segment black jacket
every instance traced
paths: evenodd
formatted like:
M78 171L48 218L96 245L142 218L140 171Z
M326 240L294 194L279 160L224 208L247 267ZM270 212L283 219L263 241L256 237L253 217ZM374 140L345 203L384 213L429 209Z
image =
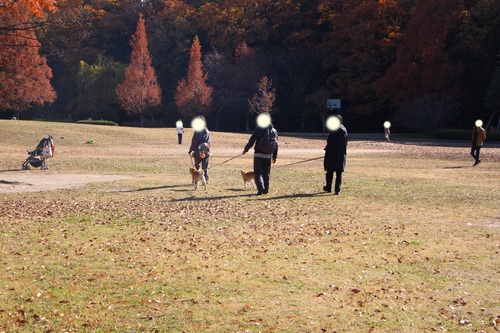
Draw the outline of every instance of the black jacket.
M264 152L260 151L255 143L262 137L265 135L268 130L274 131L275 132L276 142L276 147L273 153L272 154L272 159L276 159L278 155L278 134L275 128L271 125L267 128L264 128L257 126L254 130L247 144L244 149L245 152L248 152L252 146L256 145L255 146L254 152L256 153L265 154Z
M347 130L342 124L339 129L330 133L327 140L327 144L325 148L324 165L324 169L327 171L343 172L345 167L346 159L347 135Z

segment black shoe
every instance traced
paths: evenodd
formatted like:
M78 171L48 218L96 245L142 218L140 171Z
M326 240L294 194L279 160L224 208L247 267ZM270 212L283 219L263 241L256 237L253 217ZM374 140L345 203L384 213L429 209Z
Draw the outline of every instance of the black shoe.
M327 188L327 186L324 186L323 189L325 192L331 193L332 192L331 189Z
M480 160L476 160L474 164L472 165L474 166L478 165L481 161Z
M333 194L335 195L339 195L339 193L341 192L337 191Z
M268 190L264 190L263 193L264 195L268 194Z
M257 193L258 197L259 196L263 194L263 192L259 191Z

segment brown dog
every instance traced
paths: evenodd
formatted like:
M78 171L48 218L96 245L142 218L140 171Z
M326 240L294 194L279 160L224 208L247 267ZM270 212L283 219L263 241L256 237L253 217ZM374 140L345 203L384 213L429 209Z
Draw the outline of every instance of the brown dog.
M204 185L205 189L206 192L207 190L207 185L203 170L197 170L196 168L192 167L190 167L189 170L192 178L192 182L194 186L195 190L197 190L200 182Z
M255 190L255 187L256 189L254 180L255 178L255 174L253 171L247 172L246 172L242 170L241 171L242 178L244 182L244 187L247 188L247 184L249 181L252 185Z

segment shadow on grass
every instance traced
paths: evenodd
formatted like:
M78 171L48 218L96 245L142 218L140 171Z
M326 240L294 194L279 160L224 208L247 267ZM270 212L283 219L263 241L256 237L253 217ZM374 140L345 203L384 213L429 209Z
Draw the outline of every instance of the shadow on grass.
M127 191L130 192L134 192L149 191L165 189L172 189L185 188L182 190L176 190L179 191L188 191L188 189L189 185L163 185L165 186L149 187L141 188L133 190Z
M207 201L218 200L234 198L239 198L255 196L255 194L244 194L240 195L223 195L217 196L199 197L192 195L188 197L182 198L172 199L168 201L170 202L174 202L195 201Z
M255 200L276 200L283 199L304 198L319 197L330 196L334 196L330 193L322 192L317 192L315 193L299 193L289 194L278 196L270 196L264 195L265 196L260 196Z
M467 168L470 166L449 166L445 167L442 167L442 169L458 169Z
M300 193L292 194L277 196L268 195L258 196L254 193L243 194L235 195L225 195L215 196L199 197L192 195L188 197L168 200L171 202L196 201L203 201L218 200L236 198L252 198L253 200L264 201L284 199L301 198L306 198L327 196L331 196L333 194L322 192L315 193ZM227 189L229 190L239 192L244 191L244 189Z

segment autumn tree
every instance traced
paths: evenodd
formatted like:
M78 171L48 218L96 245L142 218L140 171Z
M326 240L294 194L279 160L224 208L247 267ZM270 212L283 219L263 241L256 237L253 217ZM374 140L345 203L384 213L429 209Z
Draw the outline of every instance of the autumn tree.
M161 104L161 90L157 82L157 78L151 63L151 58L148 49L144 18L139 14L137 29L131 40L132 51L130 63L125 70L125 74L124 81L118 86L116 91L120 105L130 114L134 114L140 116L140 120L141 126L144 126L145 111L149 111Z
M399 121L408 127L426 131L431 131L446 124L453 116L456 110L454 102L458 92L458 84L460 80L460 68L450 60L447 44L451 32L456 27L461 9L459 1L451 0L436 1L432 0L419 0L416 5L415 13L404 36L402 45L398 48L396 61L389 69L384 79L393 106L400 109Z
M21 30L13 30L0 34L0 108L14 111L19 120L19 113L29 108L34 105L40 105L46 103L51 103L56 99L56 94L50 83L52 76L52 71L48 65L45 57L39 54L40 43L38 41L34 31L30 29L25 29ZM11 26L18 26L18 23L26 19L26 15L31 15L28 7L17 7L21 12L15 12L4 11L1 15L4 22Z
M199 42L198 36L195 36L191 49L187 77L187 79L183 78L179 83L176 89L175 102L181 114L186 115L206 115L210 110L212 102L212 96L213 88L207 84L208 77L207 73L204 73L202 68L201 53L201 46Z
M253 97L248 101L249 105L249 113L270 113L275 110L274 105L276 98L276 91L271 80L267 76L263 76L257 85L257 91ZM249 131L249 117L247 117L247 131Z

